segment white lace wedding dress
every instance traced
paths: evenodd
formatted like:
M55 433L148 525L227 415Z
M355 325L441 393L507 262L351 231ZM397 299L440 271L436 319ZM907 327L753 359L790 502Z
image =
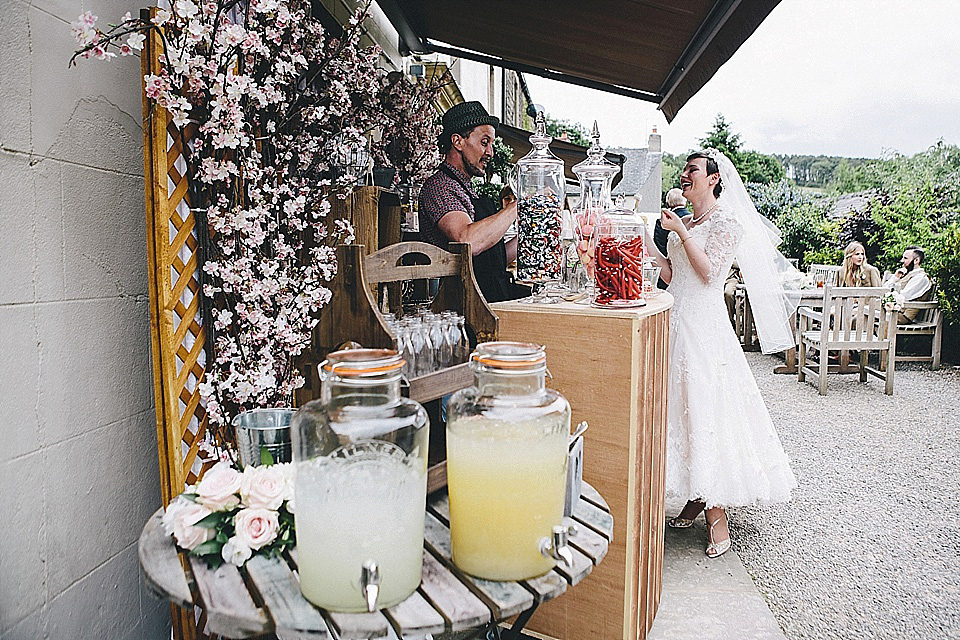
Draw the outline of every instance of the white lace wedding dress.
M734 214L720 206L708 219L690 231L692 239L705 251L710 263L710 281L706 285L695 272L676 233L670 234L668 249L672 270L672 279L668 289L675 297L670 323L670 364L666 485L668 494L679 498L704 500L708 506L737 506L788 501L796 481L738 340L731 326L723 298L723 285L744 230Z

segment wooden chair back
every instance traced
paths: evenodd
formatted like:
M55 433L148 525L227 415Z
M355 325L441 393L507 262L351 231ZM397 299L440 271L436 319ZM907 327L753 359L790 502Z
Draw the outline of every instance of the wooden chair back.
M870 350L885 349L889 347L890 326L893 321L893 313L884 308L880 298L888 292L885 287L834 287L828 284L824 288L823 306L825 317L829 313L833 319L821 323L821 341L832 349L847 349Z
M842 267L831 265L813 264L809 266L809 273L814 279L814 281L819 283L822 277L824 285L836 286L843 283L838 283Z

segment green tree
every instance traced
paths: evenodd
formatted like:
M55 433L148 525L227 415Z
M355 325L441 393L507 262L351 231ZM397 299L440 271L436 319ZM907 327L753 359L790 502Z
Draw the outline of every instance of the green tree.
M591 145L590 134L584 125L566 120L562 120L554 118L548 114L545 114L546 127L547 133L556 139L562 139L577 145L588 147Z
M699 141L704 148L714 148L720 151L731 160L745 182L755 182L763 184L775 183L783 179L785 175L784 167L776 157L767 155L751 150L744 149L740 135L734 131L730 122L726 120L722 114L718 114L711 130Z
M741 149L741 144L740 135L733 132L731 123L726 120L722 114L718 114L712 128L705 137L699 140L702 148L713 148L718 150L729 158L736 165L740 157Z

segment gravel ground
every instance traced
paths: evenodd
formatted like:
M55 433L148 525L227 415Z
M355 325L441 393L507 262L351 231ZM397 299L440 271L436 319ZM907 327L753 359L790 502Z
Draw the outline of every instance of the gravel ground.
M919 365L898 366L893 397L883 395L883 382L872 377L862 385L856 375L830 375L827 396L821 397L810 383L799 384L794 376L772 374L777 359L753 353L747 356L800 485L789 504L731 509L730 529L737 553L789 639L960 638L960 388L960 372L954 367L935 372Z

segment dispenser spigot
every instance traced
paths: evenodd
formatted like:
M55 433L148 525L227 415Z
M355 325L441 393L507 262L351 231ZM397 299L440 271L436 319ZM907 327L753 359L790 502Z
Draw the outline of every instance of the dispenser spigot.
M363 591L367 606L368 612L375 612L377 609L377 601L379 596L380 584L380 574L378 566L373 560L367 560L362 566L360 583Z
M568 568L573 568L573 555L568 545L568 527L561 525L557 525L552 528L552 539L542 538L540 544L540 550L542 555L552 558L564 564Z

